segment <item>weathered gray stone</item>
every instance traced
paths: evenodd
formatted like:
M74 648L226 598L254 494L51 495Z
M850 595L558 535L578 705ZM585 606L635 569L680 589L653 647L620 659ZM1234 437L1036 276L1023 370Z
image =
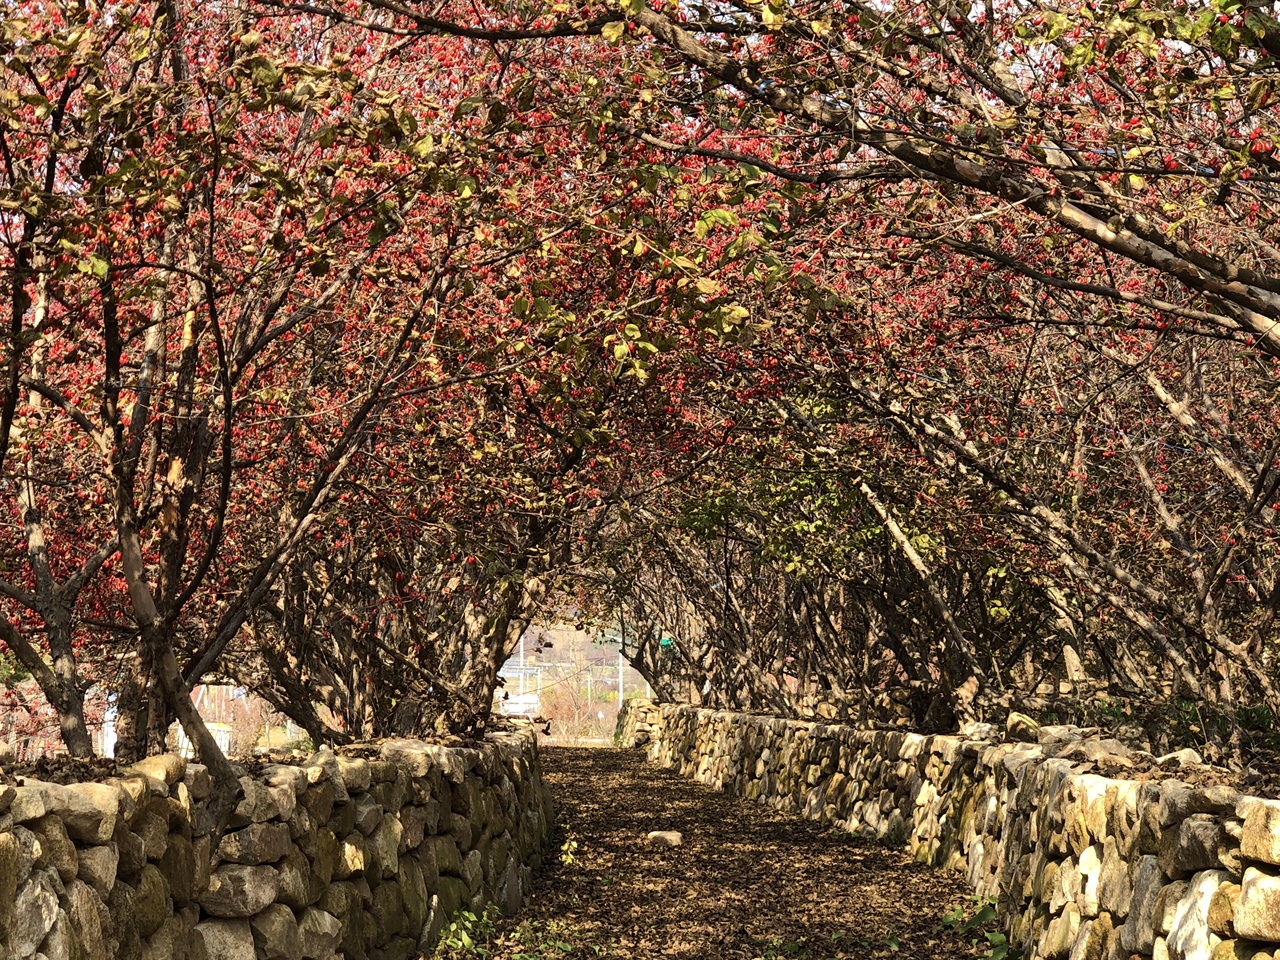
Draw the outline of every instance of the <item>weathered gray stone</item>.
M182 781L186 770L186 760L177 754L164 754L146 758L132 765L130 772L160 780L171 786Z
M21 824L44 817L48 812L44 793L36 787L30 786L23 786L15 789L8 813L14 823Z
M172 900L168 883L159 869L154 864L147 864L142 870L140 880L134 900L134 916L139 936L145 938L150 936L158 930L172 913Z
M1246 859L1280 866L1280 801L1270 800L1256 800L1247 804L1240 840L1241 855Z
M198 923L193 932L194 960L256 960L253 935L248 920L211 919Z
M682 833L678 831L666 831L658 830L656 831L651 831L647 834L647 838L650 843L659 846L668 847L672 847L681 845L683 841Z
M402 857L396 881L400 889L406 921L406 931L415 937L419 937L429 914L430 904L430 892L427 888L420 864L412 857Z
M73 960L73 953L78 953L78 945L69 919L66 913L60 910L57 915L54 923L40 947L39 957L43 957L47 960Z
M55 873L48 870L35 870L18 892L9 923L9 940L18 960L23 960L34 955L57 919L59 904Z
M1168 937L1169 953L1172 960L1190 960L1208 955L1220 938L1210 930L1208 920L1209 906L1213 895L1221 884L1229 881L1229 876L1222 870L1207 870L1196 874L1190 879L1186 890L1176 905Z
M119 807L119 796L115 788L105 784L79 784L70 787L28 779L23 787L17 788L9 813L15 823L24 823L49 815L55 816L62 821L68 834L75 840L91 843L102 843L110 839L115 828Z
M1231 882L1222 884L1214 893L1210 902L1208 914L1209 927L1212 932L1224 938L1235 937L1234 918L1240 895L1241 885Z
M143 865L147 862L145 845L142 839L128 828L123 820L119 820L112 840L117 849L117 878L135 883Z
M328 826L334 831L337 836L344 838L355 832L356 806L354 800L344 803L336 804L333 813L328 822Z
M400 808L399 817L402 826L401 849L402 853L408 850L416 850L422 844L426 831L426 811L424 807L412 805Z
M297 921L292 911L282 904L275 904L268 907L249 921L259 960L300 960L303 956L303 945Z
M519 912L523 904L523 884L521 883L519 865L513 854L509 856L503 871L499 879L496 891L497 897L497 903L505 916L514 916Z
M263 823L280 817L280 808L267 786L248 776L239 778L242 796L233 813L229 826L234 829L253 823Z
M313 902L311 898L311 885L308 878L311 867L305 855L298 846L291 844L289 850L276 866L279 879L278 901L295 910L300 910ZM320 891L316 890L316 900Z
M333 795L332 802L346 802L350 799L336 755L330 749L322 748L312 755L303 767L312 786L325 782L329 784ZM318 819L328 820L327 816Z
M406 930L406 918L401 890L396 883L383 883L373 888L370 912L374 922L374 944L382 945L401 935Z
M462 859L455 841L447 836L437 836L432 838L432 844L439 873L443 876L448 875L461 878L462 874Z
M398 872L399 866L398 862L402 828L397 818L390 816L381 819L376 828L367 838L365 843L368 875L375 879L392 877Z
M169 839L166 851L157 865L169 886L173 900L180 907L195 900L198 893L196 883L199 876L192 842L178 834L172 834Z
M1000 735L1000 729L994 724L972 721L960 727L959 735L963 738L987 741L996 741Z
M1208 960L1272 960L1274 944L1265 944L1241 940L1225 940L1215 945Z
M338 863L341 857L341 848L333 832L325 828L320 828L315 834L313 849L309 855L312 866L312 876L323 887L328 885L335 875Z
M168 847L169 837L169 827L168 818L158 809L148 809L139 816L134 825L133 832L141 841L146 861L159 861L164 855Z
M1174 768L1191 767L1203 765L1203 758L1198 752L1190 748L1184 748L1160 757L1156 761L1159 766L1166 768Z
M65 885L65 896L68 916L85 959L107 957L106 943L102 920L106 907L103 901L88 884L80 880L73 880Z
M188 763L183 778L183 783L187 786L191 800L197 802L206 801L212 794L213 786L211 777L207 768L203 764Z
M342 926L340 921L332 915L315 907L310 907L302 912L298 924L303 956L309 960L331 960L340 941Z
M1107 949L1112 939L1113 929L1111 918L1108 914L1102 913L1097 917L1082 924L1070 951L1068 960L1103 960L1107 955Z
M334 878L344 880L353 876L362 875L365 871L367 862L364 838L357 834L346 838L340 843L338 859L334 869Z
M113 785L99 783L83 783L69 786L65 795L65 806L51 808L63 821L70 836L76 840L92 844L105 843L111 838L120 809L121 795Z
M211 872L208 888L199 898L200 905L210 915L222 918L247 918L257 913L276 900L279 890L278 874L270 867L235 864L223 864Z
M116 881L119 858L118 846L113 842L102 845L87 847L80 850L78 856L78 877L92 886L99 896L105 899L109 894Z
M338 770L344 785L351 796L368 791L371 781L371 776L368 761L361 758L353 758L338 756L337 760Z
M454 783L461 784L474 763L474 757L466 756L463 751L417 740L391 740L381 746L381 756L401 767L412 777L426 777L435 770Z
M471 848L475 832L470 818L460 813L453 813L450 817L451 824L448 835L454 839L460 851L465 851Z
M1159 866L1157 858L1153 856L1144 856L1140 860L1135 870L1127 920L1121 929L1120 940L1122 947L1129 953L1150 953L1156 934L1156 904L1161 890L1165 882L1165 877Z
M143 944L141 960L189 960L192 944L194 928L198 919L198 909L188 909L169 916L161 927Z
M197 837L192 840L192 852L195 874L193 882L193 888L197 901L201 893L208 887L212 865L212 838L206 835Z
M1066 957L1077 938L1081 923L1079 910L1074 903L1067 903L1061 914L1051 919L1039 941L1038 953L1047 960Z
M354 799L354 826L362 835L369 836L377 826L383 817L383 810L377 801L368 793L362 793Z
M11 910L19 885L24 882L30 871L30 861L25 862L26 875L20 875L20 870L24 866L20 841L12 832L1 832L0 837L0 928L5 924Z
M79 858L77 851L62 821L56 816L49 815L29 823L29 827L40 839L41 854L37 864L52 866L64 883L72 879L77 875Z
M1160 846L1160 866L1169 877L1182 878L1203 870L1220 867L1217 851L1222 834L1220 823L1212 815L1202 814L1189 815L1176 829L1166 829L1162 836Z
M1009 739L1021 742L1034 743L1038 742L1040 730L1040 724L1033 718L1017 712L1010 712L1006 722L1006 732Z
M1179 781L1167 780L1160 783L1159 820L1161 827L1166 827L1184 820L1194 814L1211 814L1218 816L1234 812L1239 796L1238 791L1224 786L1212 786L1204 788L1192 788Z
M1234 924L1237 935L1245 939L1280 941L1280 875L1255 867L1247 867L1244 872L1239 898L1235 909Z
M283 858L291 847L288 824L277 822L270 823L256 822L224 835L219 845L218 854L223 861L252 865L273 863Z

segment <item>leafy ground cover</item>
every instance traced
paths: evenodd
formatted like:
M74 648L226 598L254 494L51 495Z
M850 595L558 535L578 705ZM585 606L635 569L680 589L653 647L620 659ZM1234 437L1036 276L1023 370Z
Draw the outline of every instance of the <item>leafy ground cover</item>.
M563 835L560 861L542 876L520 916L491 923L477 920L468 937L474 943L440 951L449 957L483 956L496 960L571 960L590 957L668 957L716 960L825 960L832 958L932 957L1003 956L993 927L984 926L981 907L972 903L962 876L913 864L903 851L868 843L848 834L722 794L645 763L640 753L614 749L544 748L543 769L554 791ZM650 830L680 830L682 845L664 848L645 841Z

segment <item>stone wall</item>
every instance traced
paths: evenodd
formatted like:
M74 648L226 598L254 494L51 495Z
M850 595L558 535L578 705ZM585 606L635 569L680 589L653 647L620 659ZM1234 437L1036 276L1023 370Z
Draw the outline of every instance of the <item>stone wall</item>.
M0 785L0 958L60 960L333 960L409 960L431 945L450 917L463 907L479 912L490 902L510 914L518 909L550 841L552 814L532 731L491 734L479 747L447 747L402 739L336 756L324 749L303 764L254 766L240 781L245 794L216 850L212 848L205 802L213 789L207 770L173 755L150 758L109 781L63 786L26 779L22 786Z
M1012 942L1030 958L1220 960L1280 958L1280 801L1245 796L1226 786L1193 786L1181 779L1213 780L1190 750L1154 762L1113 740L1098 739L1072 727L1045 727L1032 735L1038 742L1000 743L996 728L979 724L973 732L985 739L872 730L631 701L618 724L624 745L647 743L650 759L704 783L872 838L905 844L918 861L965 870L976 895L995 900Z

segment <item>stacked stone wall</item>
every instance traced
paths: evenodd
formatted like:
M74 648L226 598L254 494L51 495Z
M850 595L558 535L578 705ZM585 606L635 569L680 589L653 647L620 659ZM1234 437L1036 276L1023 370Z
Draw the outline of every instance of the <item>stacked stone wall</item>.
M1246 796L1227 786L1193 786L1178 778L1177 765L1196 758L1174 755L1159 769L1123 778L1093 771L1129 764L1132 753L1113 740L1092 739L1073 727L1044 728L1035 743L878 731L637 701L629 703L618 725L624 745L646 745L652 761L720 789L872 838L905 844L918 861L964 870L976 895L994 900L1012 941L1027 957L1078 960L1280 960L1280 801Z
M493 733L480 745L454 748L403 739L338 755L323 749L301 765L258 765L241 778L243 797L217 847L213 848L206 804L213 790L207 769L172 755L150 758L106 782L61 785L25 779L20 786L0 785L0 957L12 960L407 960L430 948L448 921L464 908L479 913L492 903L508 914L517 911L550 842L552 812L532 731Z

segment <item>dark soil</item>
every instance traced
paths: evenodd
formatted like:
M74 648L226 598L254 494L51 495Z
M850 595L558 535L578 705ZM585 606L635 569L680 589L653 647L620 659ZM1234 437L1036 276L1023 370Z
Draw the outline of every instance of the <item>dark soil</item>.
M730 960L988 956L991 947L981 929L965 931L941 922L950 909L961 906L969 916L975 908L962 875L915 865L903 851L865 842L845 833L717 792L646 763L640 751L549 747L542 749L543 771L551 786L563 832L563 857L540 878L520 917L501 920L483 948L489 957L510 960L604 957ZM645 840L650 830L680 830L684 844L665 848Z

